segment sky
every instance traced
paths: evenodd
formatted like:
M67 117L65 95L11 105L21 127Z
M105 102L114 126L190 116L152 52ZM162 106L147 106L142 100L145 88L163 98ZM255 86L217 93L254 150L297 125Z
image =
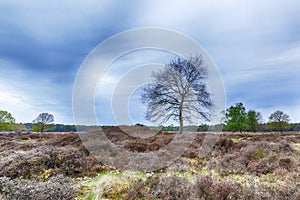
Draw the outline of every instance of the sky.
M30 122L37 117L39 113L46 112L53 114L56 123L74 124L72 108L72 99L74 84L77 74L85 59L96 46L115 34L132 29L148 27L155 27L177 31L191 38L201 45L211 57L219 71L223 81L226 94L226 105L229 106L242 101L248 110L253 109L262 113L264 121L268 121L268 115L277 110L281 110L288 114L292 122L300 122L300 2L296 0L267 0L263 1L229 0L219 1L215 0L187 1L175 0L157 1L153 0L137 1L105 0L97 1L89 0L85 1L65 0L55 2L48 0L23 0L17 1L1 0L0 5L0 110L6 110L12 113L17 122ZM141 51L122 57L111 65L110 72L101 80L109 86L113 85L120 80L121 73L129 63L132 67L149 63L162 63L171 56L161 52ZM112 100L106 90L110 88L100 85L95 92L95 109L99 124L115 124L114 119L109 108ZM129 102L130 115L135 123L143 122L144 106L138 102L138 90ZM118 43L111 48L118 48Z

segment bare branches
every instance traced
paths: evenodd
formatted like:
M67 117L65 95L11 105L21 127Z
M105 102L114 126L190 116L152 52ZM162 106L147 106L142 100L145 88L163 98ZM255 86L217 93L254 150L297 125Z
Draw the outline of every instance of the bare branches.
M203 64L203 60L201 56L196 56L186 60L179 58L173 60L165 66L164 70L159 71L152 74L154 81L143 89L142 97L143 103L147 103L148 107L146 118L151 121L163 120L164 122L170 119L179 120L182 125L183 120L191 122L201 118L204 120L209 121L211 114L212 106L212 102L210 98L210 94L206 85L205 80L207 76L207 70Z
M35 131L43 132L45 131L47 123L48 124L54 122L54 116L52 114L46 113L41 113L37 118L33 120L33 123L37 123L36 124L33 129L37 130Z

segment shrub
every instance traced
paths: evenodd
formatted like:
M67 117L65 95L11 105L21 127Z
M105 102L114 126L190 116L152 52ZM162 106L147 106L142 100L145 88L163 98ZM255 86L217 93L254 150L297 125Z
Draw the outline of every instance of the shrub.
M142 179L135 179L129 183L129 187L125 195L125 199L191 199L214 200L224 200L228 199L237 200L241 199L246 200L261 200L265 199L280 200L298 200L300 197L299 185L295 184L289 184L283 185L260 183L250 179L244 180L240 183L227 179L214 179L210 176L200 175L196 176L193 181L187 179L187 178L178 176L173 174L158 174L148 177L146 180Z
M150 194L152 199L188 199L191 197L192 193L191 187L192 185L189 180L185 178L176 176L177 175L172 174L168 174L165 176L156 176L150 179Z
M0 194L2 195L2 199L13 200L13 199L32 200L44 200L48 199L59 200L70 200L75 198L77 191L73 187L72 180L61 175L59 175L49 179L47 182L42 182L42 183L35 181L12 179L5 177L0 177Z
M182 172L197 173L201 168L201 166L197 159L193 159L185 158L181 157L173 162L172 164L168 166L167 170L169 171Z
M249 163L247 167L249 171L258 175L272 173L277 167L276 163L272 163L266 158L263 159L259 161L256 161Z
M289 171L295 171L299 165L299 153L289 144L285 141L282 141L277 144L271 144L267 142L263 141L264 142L241 142L235 149L234 153L230 153L230 151L224 155L219 153L215 153L216 156L209 159L207 167L210 169L215 169L223 176L231 174L242 174L246 172L250 172L257 175L273 173L276 168L280 167L288 170ZM222 142L218 144L226 144L226 142ZM214 151L218 151L216 147Z
M288 143L284 140L280 141L277 147L279 151L284 152L291 152L296 153L297 151Z
M201 175L197 177L195 184L195 193L197 194L195 199L216 200L221 200L230 199L237 200L241 199L246 200L260 200L264 199L281 200L296 200L300 198L300 191L297 185L290 184L286 185L282 185L279 187L274 184L268 184L258 183L252 180L248 180L241 183L238 183L231 180L217 180L213 179L209 176Z
M271 148L267 143L263 142L262 143L252 144L250 144L245 147L241 149L242 154L247 158L250 160L258 160L263 158L267 156L267 152L265 151L270 151L271 149Z
M279 165L280 167L289 171L291 171L294 166L295 166L295 162L292 157L283 157L285 158L281 158L279 161Z
M84 172L85 159L84 161L81 154L76 148L68 146L64 147L58 147L42 146L37 148L26 151L21 151L11 152L7 157L1 157L0 168L0 176L6 176L12 178L19 178L17 177L29 178L36 177L42 174L45 170L52 169L56 169L52 172L61 173L68 176L73 176Z
M225 137L226 136L223 136L219 137L216 143L214 148L222 151L223 152L227 152L235 147L235 143L230 139Z
M125 199L131 200L142 199L149 199L149 191L147 190L147 186L145 180L141 179L133 179L135 180L131 180L130 187L128 189L126 194L125 195Z
M248 162L244 157L241 157L236 153L232 154L226 154L216 165L216 167L218 171L222 176L226 176L230 174L238 174L238 173L242 174L247 171L246 166Z

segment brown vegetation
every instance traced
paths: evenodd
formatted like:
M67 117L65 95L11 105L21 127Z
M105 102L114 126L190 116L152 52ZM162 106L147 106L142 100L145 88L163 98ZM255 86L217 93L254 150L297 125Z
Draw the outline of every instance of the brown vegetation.
M130 180L130 186L120 192L122 197L126 199L194 199L300 199L300 154L296 147L300 142L300 133L292 133L277 134L269 133L249 133L239 134L224 133L219 136L211 150L204 158L200 156L199 151L206 134L213 134L208 132L206 133L196 133L196 138L182 157L177 160L167 168L156 172L152 175L143 179L134 178ZM76 133L24 133L20 134L10 133L0 133L0 181L0 198L18 198L11 195L13 191L17 191L20 199L29 199L38 193L42 190L48 191L52 188L55 192L57 185L52 181L68 177L73 178L92 177L100 173L114 172L116 170L104 165L89 154ZM175 133L166 133L160 132L148 138L138 138L130 135L118 127L107 127L103 129L108 139L118 145L122 145L125 149L135 152L146 152L155 151L167 145L172 139ZM228 177L251 175L253 178L278 180L286 185L278 187L262 183L253 183L253 186L244 186L250 182L245 183L232 180ZM70 182L64 180L66 184L58 194L66 198L73 198L76 192L70 189ZM26 197L25 192L35 185L37 185L30 197ZM192 174L192 182L188 177L178 175L177 173ZM218 174L219 179L213 178L212 173ZM25 189L21 191L17 190L20 185ZM42 199L46 199L47 194L43 193ZM70 195L66 190L74 192Z

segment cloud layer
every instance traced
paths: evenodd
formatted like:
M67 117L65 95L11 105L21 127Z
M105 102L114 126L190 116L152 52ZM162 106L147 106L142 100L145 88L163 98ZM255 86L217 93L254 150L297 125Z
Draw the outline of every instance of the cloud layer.
M134 28L151 27L158 27L172 29L183 33L194 39L205 48L215 62L222 76L226 90L228 106L240 101L244 102L248 109L254 109L262 112L266 121L271 112L281 109L289 114L293 122L300 122L300 112L296 112L300 106L300 67L300 3L295 0L279 1L281 0L249 1L226 0L221 2L216 0L193 1L131 1L126 4L122 1L76 1L64 0L57 3L52 1L24 0L17 2L6 0L0 2L0 109L8 110L15 116L18 122L30 122L41 112L49 112L54 114L56 123L73 123L72 108L72 93L77 71L85 58L94 47L109 37L119 32ZM110 98L98 91L96 97L97 114L100 121L105 124L114 124L113 120L109 114L105 105L110 105ZM125 69L126 63L132 63L132 67L140 63L156 60L165 61L155 55L151 57L149 52L148 58L137 56L122 59L115 64L115 68ZM111 71L105 78L110 85L120 74ZM145 111L141 108L132 110L132 114ZM142 121L142 115L132 117L138 122Z

